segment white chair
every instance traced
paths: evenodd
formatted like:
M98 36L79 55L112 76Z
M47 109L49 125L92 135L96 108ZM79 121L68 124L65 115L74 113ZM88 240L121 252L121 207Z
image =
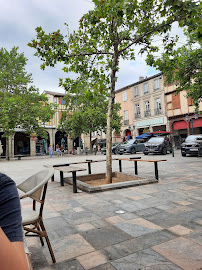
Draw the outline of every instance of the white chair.
M54 175L54 169L45 169L33 175L18 185L17 186L18 189L24 193L20 195L20 199L26 198L29 197L33 199L33 209L22 209L22 224L25 231L26 231L25 236L29 236L28 233L33 233L32 235L40 237L40 240L43 247L44 244L43 237L45 237L53 263L55 263L56 262L54 254L49 240L48 235L43 222L43 218L42 214L45 201L46 192L49 179ZM40 203L39 212L36 211L36 210L36 202ZM26 227L30 225L34 225L31 227Z

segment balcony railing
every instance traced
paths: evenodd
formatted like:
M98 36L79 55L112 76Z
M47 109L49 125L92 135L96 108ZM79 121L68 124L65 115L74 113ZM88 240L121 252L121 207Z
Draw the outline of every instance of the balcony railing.
M162 114L162 110L159 108L157 109L155 109L155 115Z
M129 125L129 120L124 120L124 125Z
M139 113L135 113L135 118L140 118L141 116L141 114Z
M145 111L144 113L145 117L148 116L149 116L151 115L150 111Z

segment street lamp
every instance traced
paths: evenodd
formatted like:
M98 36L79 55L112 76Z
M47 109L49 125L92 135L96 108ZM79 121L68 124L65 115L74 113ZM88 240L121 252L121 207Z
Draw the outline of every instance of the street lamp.
M189 124L191 121L192 125L192 136L194 134L194 130L193 123L198 119L198 115L197 112L194 116L194 118L189 119L189 115L186 115L185 118L187 122L188 128L188 135L190 135L189 132L190 134L189 129Z
M135 129L135 125L131 126L133 127L129 126L128 128L131 132L132 133Z

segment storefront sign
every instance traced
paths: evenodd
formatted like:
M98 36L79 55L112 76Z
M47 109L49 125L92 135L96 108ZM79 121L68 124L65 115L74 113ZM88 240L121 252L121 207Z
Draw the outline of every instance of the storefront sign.
M156 118L158 119L153 119L141 121L136 123L136 126L139 127L144 127L154 125L159 125L164 124L164 118Z

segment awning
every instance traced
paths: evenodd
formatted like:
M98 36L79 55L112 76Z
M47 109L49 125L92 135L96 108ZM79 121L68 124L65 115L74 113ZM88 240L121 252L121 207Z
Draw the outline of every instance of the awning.
M165 131L159 131L161 130L153 132L150 134L155 135L166 135L173 134L173 132Z
M187 129L187 122L185 121L177 121L173 123L173 128L174 130Z

